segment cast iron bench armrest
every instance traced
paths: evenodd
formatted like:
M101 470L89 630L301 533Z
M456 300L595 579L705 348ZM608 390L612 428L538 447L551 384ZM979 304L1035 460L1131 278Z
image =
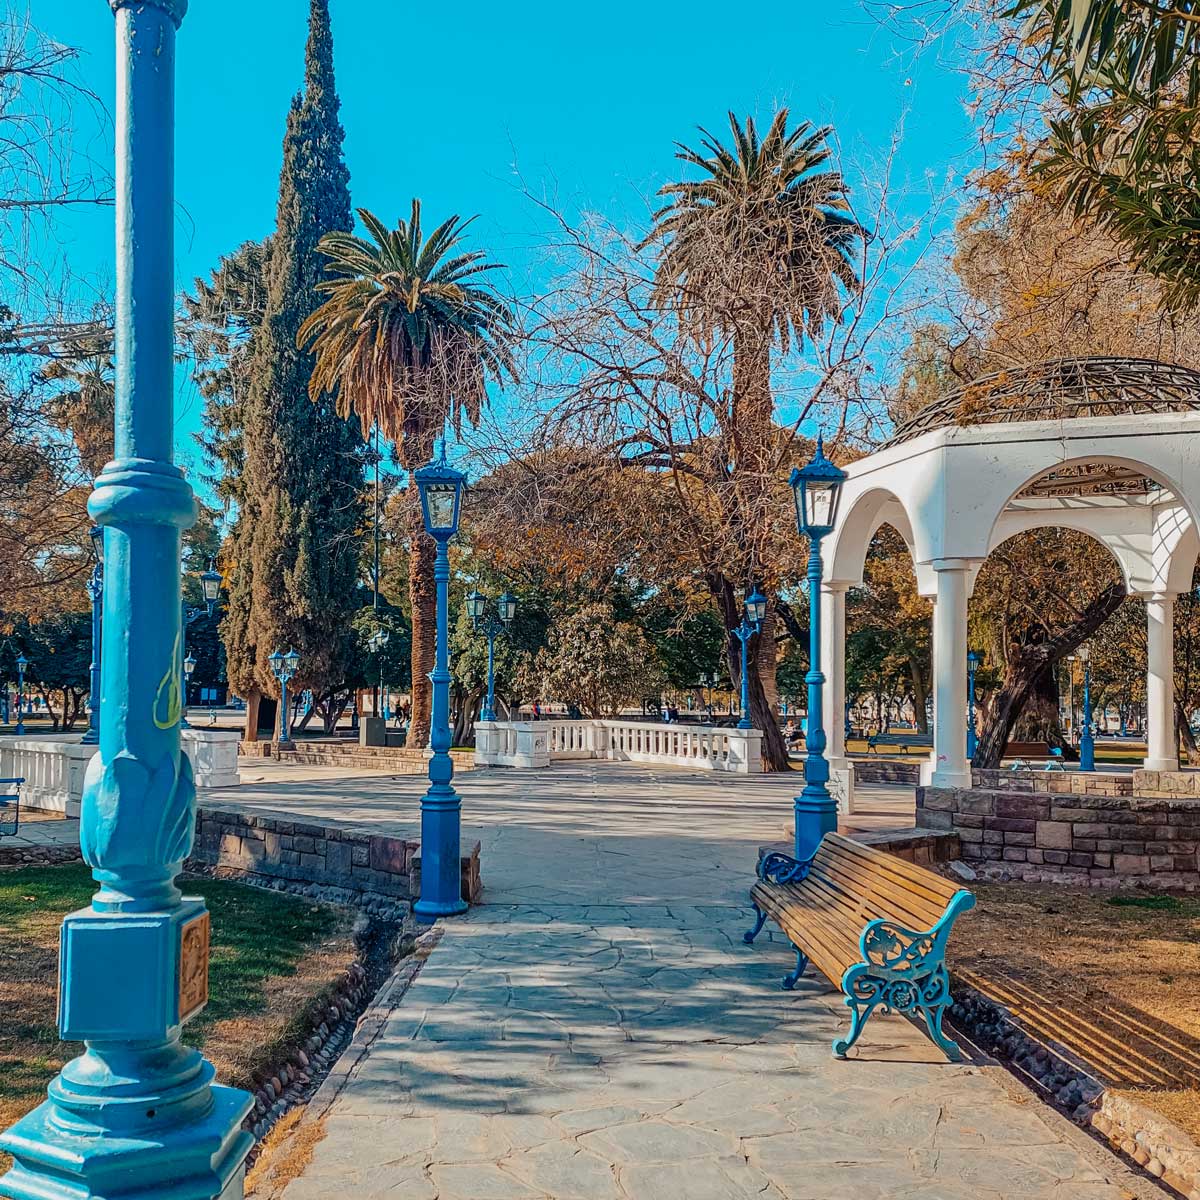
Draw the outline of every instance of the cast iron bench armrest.
M878 918L869 922L860 933L859 944L862 964L874 972L921 974L936 967L944 958L945 944L952 926L960 913L974 906L976 897L965 889L959 891L951 901L943 915L935 925L925 930L908 929L887 918Z
M783 851L772 851L761 858L756 870L759 880L780 884L798 882L806 877L814 856L801 860Z

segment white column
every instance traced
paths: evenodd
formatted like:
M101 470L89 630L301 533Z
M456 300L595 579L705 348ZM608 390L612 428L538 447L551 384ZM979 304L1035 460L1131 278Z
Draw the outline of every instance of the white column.
M932 786L969 787L971 782L970 768L966 757L967 647L967 610L969 563L959 559L934 560L937 582L933 621L934 714L934 742L930 780Z
M831 761L846 757L844 733L846 689L845 684L845 620L847 583L834 582L821 585L821 668L825 676L823 696L823 721L827 739L826 757Z
M1174 643L1173 620L1174 598L1172 594L1156 592L1145 596L1147 623L1147 755L1144 761L1145 770L1178 770L1178 758L1174 706Z

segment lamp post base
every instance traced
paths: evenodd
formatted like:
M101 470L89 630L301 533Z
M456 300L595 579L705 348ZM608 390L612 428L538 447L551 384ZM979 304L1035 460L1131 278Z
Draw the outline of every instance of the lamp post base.
M244 1160L254 1140L240 1125L252 1106L252 1098L243 1091L214 1084L210 1090L212 1104L206 1113L166 1129L156 1128L121 1136L82 1122L64 1126L64 1112L50 1100L28 1114L4 1134L0 1146L15 1159L15 1165L0 1181L0 1194L13 1200L143 1200L151 1196L167 1200L239 1200L243 1195Z
M413 906L414 916L423 923L431 923L440 917L452 916L464 912L469 906L462 896L461 865L460 797L446 782L444 791L437 791L438 785L422 798L421 819L421 856L420 897ZM436 759L431 762L431 770L438 764Z
M826 790L812 791L807 789L794 799L794 857L801 861L810 858L815 852L826 833L837 832L837 802Z

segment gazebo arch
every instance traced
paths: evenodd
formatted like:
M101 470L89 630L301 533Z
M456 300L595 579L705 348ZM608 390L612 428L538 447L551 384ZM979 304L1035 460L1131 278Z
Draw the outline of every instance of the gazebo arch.
M1150 648L1148 674L1149 769L1174 768L1173 597L1188 589L1200 544L1200 371L1150 360L1095 357L1058 359L988 375L934 402L901 425L879 451L850 464L841 508L847 519L828 540L829 586L822 592L828 641L826 719L834 770L847 770L838 706L844 696L844 588L860 581L867 546L878 524L908 522L902 531L913 555L919 590L934 599L934 749L922 780L946 786L970 786L970 771L965 751L967 601L981 564L996 545L1024 529L1056 525L1077 529L1101 541L1118 559L1129 592L1146 600Z

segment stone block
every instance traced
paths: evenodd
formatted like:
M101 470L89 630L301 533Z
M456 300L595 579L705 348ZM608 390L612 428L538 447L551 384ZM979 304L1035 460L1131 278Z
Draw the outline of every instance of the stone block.
M1071 849L1073 838L1073 829L1071 823L1056 821L1038 821L1036 827L1036 843L1041 849L1066 850Z
M986 818L980 815L959 812L955 814L955 827L959 829L982 829Z
M339 877L344 876L349 877L352 869L351 852L351 846L344 842L328 843L326 847L325 860L326 872L331 876Z
M996 845L1002 845L1004 838L1004 832L1000 830L990 829L986 829L982 831L983 833L983 840L985 844Z
M960 812L984 816L994 815L994 796L988 792L959 790L958 795L957 809Z
M1067 851L1057 850L1044 850L1043 854L1045 862L1052 865L1067 865L1070 856Z
M947 788L929 788L920 790L918 810L933 810L952 811L957 807L956 798L956 790Z
M319 878L324 876L326 871L325 856L317 854L301 852L299 868L301 872L309 873L312 877Z
M315 853L316 849L316 838L310 834L298 834L293 836L292 843L292 848L298 852L310 854Z
M1111 868L1113 860L1112 855L1108 853L1097 853L1093 855L1093 863L1096 868Z
M1073 849L1090 853L1095 852L1098 848L1096 839L1086 838L1080 838L1076 836L1073 839Z
M1022 862L1027 861L1026 856L1026 852L1024 848L1006 846L1003 851L1003 861Z
M1159 855L1151 854L1149 859L1151 872L1170 872L1174 870L1174 858L1170 855Z
M981 829L969 827L957 826L957 831L962 842L967 843L982 843L985 832Z
M985 860L993 861L997 861L1001 859L1003 854L1003 847L999 845L992 845L984 844L979 849L980 856Z
M1044 864L1044 852L1036 848L1029 848L1027 851L1027 861L1032 864Z
M1092 864L1092 853L1073 852L1068 855L1068 861L1071 866L1082 868L1089 868Z
M1015 796L996 796L996 817L1020 817L1030 821L1043 821L1050 816L1050 800L1040 800L1033 797Z
M406 874L408 844L405 840L386 836L372 836L369 841L369 865L372 870L401 874Z
M242 851L242 840L238 835L231 833L225 833L220 837L219 850L221 857L240 858Z
M955 828L955 818L956 814L950 811L943 811L925 808L917 811L917 822L918 828L939 830L949 830Z
M1143 854L1120 853L1113 856L1113 866L1116 873L1120 875L1142 875L1150 873L1150 862L1149 857Z
M1022 832L1010 831L1005 833L1005 838L1004 843L1006 847L1012 846L1027 847L1032 847L1035 843L1035 835L1031 832Z
M1088 821L1075 824L1073 833L1076 838L1110 838L1110 826L1106 823Z
M351 849L351 861L353 866L369 866L369 846L366 844L354 844Z
M1032 819L1012 817L997 816L985 819L985 829L999 830L1005 832L1021 832L1034 833L1038 823Z

